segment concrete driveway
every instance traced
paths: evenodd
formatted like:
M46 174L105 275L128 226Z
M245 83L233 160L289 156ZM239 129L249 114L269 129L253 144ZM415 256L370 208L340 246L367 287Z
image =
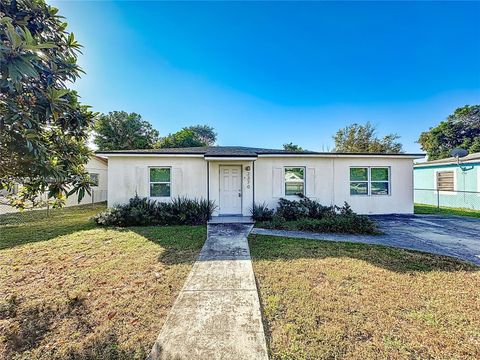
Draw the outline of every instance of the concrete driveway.
M258 234L302 238L331 241L352 242L382 245L427 252L437 254L451 256L480 265L480 219L452 216L422 215L384 215L370 217L378 222L380 227L385 234L378 236L356 235L346 234L316 233L263 229L254 228L252 234Z

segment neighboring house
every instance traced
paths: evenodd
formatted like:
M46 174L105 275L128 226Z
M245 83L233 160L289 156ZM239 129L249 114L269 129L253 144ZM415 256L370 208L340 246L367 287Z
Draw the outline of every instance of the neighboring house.
M90 177L94 183L91 187L91 194L86 193L83 199L78 204L78 197L76 193L67 198L66 206L71 206L85 204L102 202L107 201L108 187L108 161L106 158L95 155L93 155L85 166L85 170L89 173Z
M480 153L474 153L460 159L460 164L458 164L457 159L453 157L416 164L414 167L414 173L415 201L416 203L473 209L480 210Z
M98 152L109 159L108 174L108 206L125 203L136 194L160 201L169 201L174 197L202 198L214 201L217 207L214 215L240 215L249 216L253 203L265 203L271 208L276 207L279 198L296 199L300 193L325 205L342 205L346 200L356 212L368 214L413 213L413 160L424 156L420 154L360 154L326 153L305 151L299 152L242 147L209 147Z
M76 205L94 203L107 201L108 187L108 159L93 155L85 166L86 171L90 174L90 176L95 183L91 188L92 190L90 195L86 193L84 197L80 203L78 203L78 196L74 194L67 198L65 206L72 206ZM17 208L9 206L6 197L8 193L5 189L0 192L0 214L14 212L18 212ZM19 183L12 192L16 194L21 186ZM47 194L45 193L40 195L41 199L45 200L47 198Z

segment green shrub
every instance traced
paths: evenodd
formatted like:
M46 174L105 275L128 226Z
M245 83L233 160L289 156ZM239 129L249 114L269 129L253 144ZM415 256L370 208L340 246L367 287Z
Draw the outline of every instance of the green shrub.
M110 208L103 212L96 215L92 218L98 225L109 226L123 226L164 225L196 225L205 224L210 218L215 208L214 202L201 199L190 199L183 197L174 198L170 203L158 202L145 198L141 198L137 195L130 199L128 204L120 205Z
M378 234L379 232L376 223L365 216L354 214L350 215L332 214L333 215L326 216L320 219L302 219L297 221L295 225L295 229L303 231L316 232L347 233L356 234Z
M325 206L321 205L318 201L312 200L300 194L301 200L298 201L298 206L303 207L306 211L306 217L313 219L319 219L330 213L335 212L335 208L330 206Z
M258 221L271 221L275 211L274 209L269 209L265 202L261 204L254 204L252 208L251 209L251 213L253 220Z
M287 221L292 221L307 217L309 212L308 208L306 208L303 204L298 201L288 200L284 198L280 198L278 204L276 211L277 215L283 218Z
M366 216L354 214L350 215L335 214L331 214L319 219L302 218L302 219L291 221L285 221L285 219L275 215L272 221L264 222L257 224L261 227L272 229L291 230L295 230L311 232L328 233L370 234L371 235L380 234L377 224Z
M253 220L261 221L256 226L273 229L296 230L314 232L349 233L356 234L379 234L380 232L375 221L372 220L366 216L359 215L355 213L346 201L343 206L324 206L314 200L301 196L300 201L294 201L281 198L278 205L276 212L269 213L269 217L263 217L259 216ZM259 205L256 210L259 215L265 209Z
M208 201L204 199L196 200L198 199L189 199L185 197L178 197L173 199L171 203L160 203L165 205L170 212L166 211L167 215L165 221L166 225L175 224L198 225L207 223L215 209L214 203L212 201Z

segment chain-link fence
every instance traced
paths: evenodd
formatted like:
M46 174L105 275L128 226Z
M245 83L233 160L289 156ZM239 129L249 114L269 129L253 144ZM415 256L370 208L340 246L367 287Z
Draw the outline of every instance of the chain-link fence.
M421 204L432 205L438 208L456 208L461 209L476 210L480 211L480 192L474 191L446 191L435 189L416 189L414 191L414 203Z
M39 196L38 201L42 205L32 208L21 210L19 208L9 205L5 195L0 194L0 224L15 223L20 223L29 220L48 218L52 210L52 209L47 203L48 197L46 193ZM90 194L85 194L84 198L79 202L76 194L73 195L67 198L64 206L68 207L81 205L96 204L108 201L107 200L107 190L92 189Z

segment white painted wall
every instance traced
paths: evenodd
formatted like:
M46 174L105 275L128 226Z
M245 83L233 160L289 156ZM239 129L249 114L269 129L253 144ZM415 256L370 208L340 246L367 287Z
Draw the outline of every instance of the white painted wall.
M149 197L149 167L155 166L171 168L171 198L152 198L159 201L169 201L174 197L181 196L185 196L189 198L206 198L207 181L206 180L206 162L203 158L181 157L161 157L130 156L128 157L110 157L108 169L108 205L109 207L119 204L124 204L137 193L141 197Z
M255 164L255 203L265 202L272 208L276 206L280 196L289 199L298 199L298 196L284 196L283 168L300 166L306 168L306 192L308 197L316 200L325 205L343 205L344 201L348 202L356 213L367 214L413 213L413 159L381 158L366 157L362 158L330 158L286 157L282 158L276 157L259 157ZM351 166L355 167L372 166L390 166L390 194L373 196L350 195L350 179L349 170ZM280 175L280 185L278 179Z
M335 204L342 205L344 201L349 203L354 211L361 214L388 214L392 213L405 214L412 214L414 209L413 194L413 159L373 158L336 158L334 163L335 169L335 178L334 182L335 186ZM353 166L390 166L390 194L371 196L350 195L349 184L349 168Z
M100 202L107 201L108 187L108 167L107 163L95 157L91 157L85 167L86 172L91 173L95 173L99 174L99 182L98 186L92 186L92 194L90 195L86 193L84 197L79 204L78 200L78 195L74 194L67 198L66 202L66 206L71 206L94 203Z
M357 213L368 214L413 213L413 160L408 158L374 157L277 157L259 157L255 162L248 160L211 160L207 163L203 157L163 156L139 156L113 156L109 157L108 176L108 206L125 203L137 192L140 197L149 197L149 175L148 168L152 166L164 166L172 168L172 197L183 196L190 198L207 198L207 164L210 164L208 193L210 199L219 205L219 183L220 165L242 165L242 213L249 216L254 198L256 203L264 202L275 208L280 197L284 197L283 168L301 166L306 168L306 190L307 196L325 205L342 205L346 200ZM379 166L390 166L390 194L373 196L350 195L350 178L349 169L353 166L364 167ZM297 199L297 196L289 196L290 199ZM162 198L156 200L165 201L171 200ZM217 209L214 215L219 214Z

